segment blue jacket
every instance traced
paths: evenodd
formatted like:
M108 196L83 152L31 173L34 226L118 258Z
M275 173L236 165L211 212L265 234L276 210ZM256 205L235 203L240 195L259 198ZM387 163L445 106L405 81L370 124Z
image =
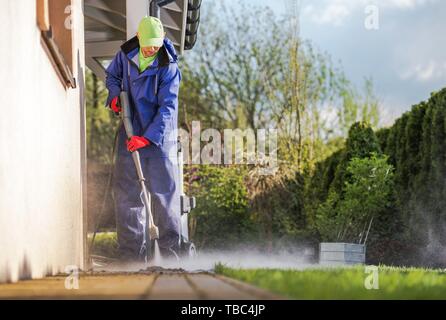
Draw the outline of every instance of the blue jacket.
M141 157L160 158L176 156L177 150L178 128L178 95L181 78L181 73L178 67L178 58L171 40L166 37L157 57L151 66L141 73L139 71L139 61L138 57L139 47L138 38L134 37L123 44L106 71L106 84L109 94L106 105L110 105L112 99L120 94L121 90L130 92L129 97L131 107L134 135L143 136L151 142L151 146L139 150ZM124 153L128 152L125 145L125 131L122 125L120 133L118 152ZM130 77L127 75L130 66Z

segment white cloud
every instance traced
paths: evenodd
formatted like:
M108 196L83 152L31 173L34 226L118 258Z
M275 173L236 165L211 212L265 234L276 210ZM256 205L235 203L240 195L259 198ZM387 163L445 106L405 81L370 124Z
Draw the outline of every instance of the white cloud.
M397 8L404 9L410 9L414 8L418 6L422 6L426 4L433 3L437 2L437 0L390 0L384 1L380 0L382 1L375 1L378 5L382 5L384 6Z
M342 25L347 18L352 15L352 13L359 10L363 12L366 6L371 5L375 5L380 8L404 10L411 9L440 1L438 0L327 0L313 1L304 0L302 4L302 13L304 17L308 17L312 21L318 24L330 24L336 26Z
M331 24L337 26L342 25L344 19L350 15L351 13L350 9L346 6L341 4L330 4L321 9L321 8L310 5L303 8L303 16L309 16L312 21L321 24Z
M436 61L432 60L427 63L421 64L417 64L410 67L400 74L400 78L403 80L414 80L420 82L426 82L438 80L446 80L446 61Z

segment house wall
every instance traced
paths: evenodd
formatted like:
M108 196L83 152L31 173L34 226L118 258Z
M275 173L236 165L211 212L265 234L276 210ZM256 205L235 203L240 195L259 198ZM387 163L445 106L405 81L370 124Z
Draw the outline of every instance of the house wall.
M15 281L24 278L37 278L64 271L66 266L73 265L84 267L84 234L82 201L83 197L82 187L84 162L84 126L85 122L83 96L84 62L84 30L81 0L73 0L71 13L73 30L73 73L77 83L77 89L65 89L41 44L41 35L36 23L36 1L24 0L0 0L0 20L2 24L0 31L0 207L0 282Z
M140 21L143 18L150 13L150 6L148 0L132 0L126 2L126 11L127 35L127 39L131 39L136 35Z

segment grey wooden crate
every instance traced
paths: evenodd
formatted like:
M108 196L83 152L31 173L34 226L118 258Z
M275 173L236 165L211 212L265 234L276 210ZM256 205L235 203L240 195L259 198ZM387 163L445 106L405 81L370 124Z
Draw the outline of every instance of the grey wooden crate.
M366 249L364 245L344 243L320 243L320 264L325 265L348 265L365 264L365 257Z

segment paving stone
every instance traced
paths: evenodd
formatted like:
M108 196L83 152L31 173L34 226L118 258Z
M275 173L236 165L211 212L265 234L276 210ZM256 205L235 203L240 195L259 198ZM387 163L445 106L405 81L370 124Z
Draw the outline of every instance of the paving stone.
M233 286L239 290L246 292L256 297L256 299L273 300L281 300L285 299L284 297L279 295L257 287L247 283L230 278L219 275L215 275L214 277L220 280L225 283L229 284Z
M70 290L65 288L65 277L53 277L40 280L35 280L23 281L13 284L0 285L0 299L14 298L25 299L45 299L49 298L66 299L138 299L144 296L154 282L154 275L148 275L140 276L136 275L130 276L118 275L116 276L97 276L81 277L79 280L79 290L74 289Z
M201 298L205 299L224 300L230 299L235 300L250 300L258 298L254 295L241 290L212 276L208 275L187 275L188 280L192 283L192 285L199 293Z
M147 296L148 299L163 300L195 300L201 298L199 294L190 284L187 280L184 275L159 275L156 279L150 291Z
M79 280L79 290L69 290L65 288L66 277L49 277L44 279L23 281L17 283L0 285L0 299L146 299L167 300L171 299L186 300L206 299L227 300L234 300L277 299L278 297L268 292L235 280L210 274L167 273L140 274L142 273L110 274L105 273L98 275L82 275Z

